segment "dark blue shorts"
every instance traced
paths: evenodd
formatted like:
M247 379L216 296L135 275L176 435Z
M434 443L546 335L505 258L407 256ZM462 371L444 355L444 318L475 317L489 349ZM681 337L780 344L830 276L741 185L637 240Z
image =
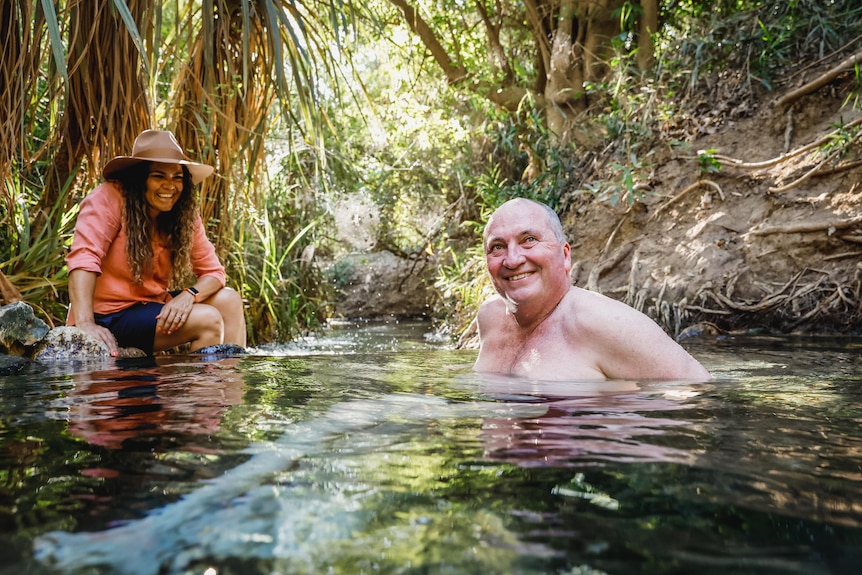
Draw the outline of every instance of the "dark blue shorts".
M156 317L162 310L164 304L151 302L142 302L115 313L107 314L94 314L94 319L96 323L110 330L116 338L119 347L134 347L143 351L148 355L152 355L156 328Z

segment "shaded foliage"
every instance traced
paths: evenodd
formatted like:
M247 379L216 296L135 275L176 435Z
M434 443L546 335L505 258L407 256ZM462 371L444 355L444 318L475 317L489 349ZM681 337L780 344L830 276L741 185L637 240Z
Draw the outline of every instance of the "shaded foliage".
M628 208L643 199L657 141L688 141L697 131L690 119L717 89L738 102L795 80L806 62L841 54L858 42L862 9L849 0L824 3L813 0L631 1L531 0L527 2L423 3L395 0L360 3L263 0L44 2L26 0L0 5L0 106L6 119L0 129L0 271L51 319L63 318L65 279L62 263L78 201L94 184L107 158L127 152L140 129L157 126L173 129L190 155L217 166L217 175L203 185L201 206L207 226L229 268L230 281L246 296L251 327L260 339L286 337L327 317L332 296L318 262L350 249L336 226L338 200L358 197L369 201L377 218L373 247L441 266L440 294L478 294L480 265L464 258L488 212L511 196L528 196L547 202L563 213L597 200ZM447 302L441 308L470 316L476 301Z

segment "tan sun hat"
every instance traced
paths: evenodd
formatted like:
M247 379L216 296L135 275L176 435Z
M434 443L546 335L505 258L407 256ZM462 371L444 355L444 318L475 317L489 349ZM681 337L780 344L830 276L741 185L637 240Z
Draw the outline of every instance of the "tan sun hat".
M103 169L102 175L107 180L128 167L144 161L181 164L187 167L192 177L193 183L197 184L213 173L214 169L212 166L194 162L184 154L173 133L169 131L153 130L144 130L135 140L131 156L117 156L106 164Z

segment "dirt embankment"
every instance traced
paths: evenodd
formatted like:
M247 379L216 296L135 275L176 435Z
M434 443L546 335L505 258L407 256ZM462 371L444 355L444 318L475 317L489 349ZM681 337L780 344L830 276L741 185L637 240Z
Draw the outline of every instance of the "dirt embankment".
M723 102L724 113L709 112L686 122L702 124L686 152L667 145L653 151L654 166L643 203L614 207L595 201L578 202L563 220L572 244L575 283L620 299L652 316L675 335L695 324L719 331L761 329L775 333L859 334L862 329L860 305L860 277L862 249L862 170L859 146L853 141L840 152L837 144L855 139L854 123L862 123L862 113L847 102L851 81L838 79L782 108L773 95L760 104ZM714 161L722 165L718 173L704 173L697 158L697 150L714 150Z
M862 258L862 139L860 106L853 106L851 69L806 92L809 82L823 77L824 70L810 70L782 93L754 95L739 82L716 78L711 96L690 113L669 120L648 153L649 177L637 184L643 195L640 202L612 205L589 194L571 193L563 220L572 248L574 283L619 299L646 313L673 334L761 330L769 333L862 334ZM344 288L338 312L346 316L424 315L436 306L433 290L433 265L399 264L371 254L362 257ZM595 152L582 177L602 179L600 164L608 165L607 154ZM710 161L698 161L699 150L711 150ZM476 338L469 328L464 341Z

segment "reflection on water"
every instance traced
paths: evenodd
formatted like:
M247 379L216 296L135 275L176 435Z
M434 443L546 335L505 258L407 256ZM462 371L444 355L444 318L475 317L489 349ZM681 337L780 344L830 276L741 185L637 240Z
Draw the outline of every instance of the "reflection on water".
M544 413L536 418L487 418L483 420L481 437L486 450L486 456L494 460L509 461L522 466L572 466L606 461L629 462L645 462L649 461L691 463L695 460L695 452L670 446L652 444L650 438L667 434L668 428L692 426L693 422L683 419L674 419L655 416L649 413L680 409L678 402L645 401L639 396L612 395L588 400L581 398L549 402Z
M345 354L442 349L448 346L449 342L447 335L436 329L427 322L412 320L399 320L394 318L387 320L368 320L332 321L320 331L297 338L287 344L268 344L255 351L268 355L302 356L312 354L340 355Z
M862 562L862 377L858 341L754 338L696 342L689 347L718 378L698 385L669 382L542 382L476 374L469 370L476 352L451 350L428 336L429 326L365 324L353 330L326 334L290 348L273 348L240 358L158 357L154 363L121 363L91 372L6 378L0 385L0 573L34 573L302 573L856 573ZM336 355L319 353L323 341L353 342Z
M226 358L217 363L203 363L199 365L167 364L159 368L154 359L130 361L125 367L101 370L72 376L73 386L61 402L67 407L68 432L91 443L113 449L135 449L130 445L143 436L151 438L167 434L182 433L194 436L207 436L217 430L223 414L229 406L241 403L244 390L243 375L235 370L239 359ZM215 377L206 377L210 373L215 373Z

